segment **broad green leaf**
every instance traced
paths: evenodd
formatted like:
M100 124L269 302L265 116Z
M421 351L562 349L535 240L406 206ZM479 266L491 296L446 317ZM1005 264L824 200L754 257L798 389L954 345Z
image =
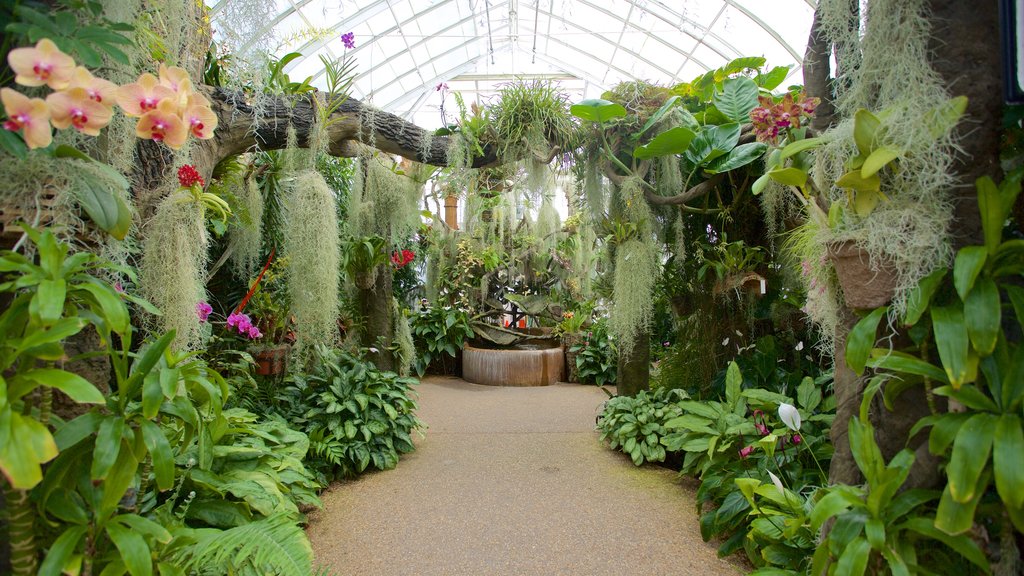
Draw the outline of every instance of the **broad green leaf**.
M174 476L175 472L173 454L169 443L159 427L150 420L143 420L140 425L142 436L151 459L158 488L162 491L172 488L174 483Z
M843 551L838 560L835 572L835 576L862 576L865 572L870 555L871 550L871 546L867 540L862 537L858 537L849 545Z
M884 524L880 518L869 518L865 524L865 535L872 548L876 550L883 550L885 546L886 533Z
M85 290L95 299L111 329L120 334L126 333L130 325L129 312L123 299L107 285L96 282L90 282L78 286L77 289Z
M931 310L934 337L941 361L949 382L957 389L968 380L968 363L969 341L962 308L958 306L941 307L933 306Z
M951 130L959 121L962 116L965 112L968 104L968 100L966 96L959 96L950 99L928 112L925 117L925 121L932 137L937 138Z
M974 498L965 503L959 503L952 496L948 482L939 502L934 525L940 530L950 535L963 534L972 528L976 508L984 492L984 488L988 483L988 474L984 472L979 481L979 487L974 492Z
M744 123L749 121L749 115L751 110L758 106L758 96L759 92L757 84L751 79L746 77L736 77L723 80L721 92L716 91L712 101L715 107L729 119L735 122Z
M816 531L829 519L848 510L853 506L857 499L849 494L841 490L830 489L830 491L815 504L810 516L811 527Z
M171 533L162 525L145 517L134 514L122 514L112 518L111 521L116 522L132 529L138 533L153 537L157 541L165 544L171 541L172 537Z
M801 408L808 412L812 412L817 408L821 401L822 397L821 391L812 378L808 377L804 377L797 389L797 400Z
M859 170L853 170L843 175L836 181L836 185L842 188L852 189L858 193L867 192L878 192L880 189L880 179L877 174L866 176Z
M57 429L54 435L55 442L61 451L68 449L87 437L95 433L104 417L98 411L90 411L66 423Z
M101 524L117 510L119 503L128 489L134 482L138 463L131 449L126 444L118 453L118 459L104 481L99 485L102 489L102 496L99 507L97 523Z
M12 411L9 404L0 406L0 468L13 488L20 490L29 490L41 481L42 474L40 465L58 456L58 449L48 429L35 419Z
M66 529L51 546L38 572L39 576L61 576L65 566L74 553L76 549L88 530L88 526L73 526Z
M633 153L636 158L641 159L645 159L676 154L680 154L688 149L695 136L694 132L687 128L679 126L670 129L657 135L647 144L636 148Z
M122 241L131 227L131 211L120 195L128 193L129 187L128 181L119 172L109 165L93 162L88 170L77 170L79 177L73 181L70 190L89 217L102 229ZM103 173L102 179L93 176L93 169ZM121 193L115 192L108 187L112 184L116 185ZM80 160L68 160L73 163Z
M996 427L993 448L993 465L996 488L1001 498L1011 506L1019 509L1024 503L1024 439L1021 417L1016 414L1004 414L1000 417Z
M881 126L881 122L877 116L864 109L860 109L855 113L854 134L854 139L857 147L861 155L865 157L869 156L876 146L876 137Z
M765 175L784 185L796 186L802 188L806 183L808 176L807 172L798 168L789 167L772 170Z
M703 166L715 159L726 154L735 148L740 138L741 126L737 122L718 126L706 127L697 134L685 152L686 159L695 166Z
M874 345L876 337L877 326L888 311L888 307L881 307L876 309L859 321L851 330L847 338L846 355L846 363L858 376L862 375L869 356Z
M892 371L913 374L930 378L938 382L949 383L945 372L940 368L907 353L875 348L872 352L872 358L867 365L873 368L879 368Z
M125 427L125 420L121 417L114 414L105 418L99 427L91 467L91 479L95 481L105 479L117 460L123 443L121 442Z
M152 563L150 550L142 535L122 525L115 523L109 523L106 527L106 532L117 549L123 562L132 576L152 576Z
M763 57L739 57L731 61L717 71L719 73L726 76L744 71L750 69L750 70L759 69L766 64L767 59Z
M885 166L903 154L902 152L888 147L879 147L870 154L866 159L860 171L862 178L866 179L875 175Z
M986 249L989 255L994 255L1001 242L1003 227L1006 217L999 189L990 177L985 176L975 181L978 194L978 203L984 235Z
M617 118L623 117L627 114L625 108L619 104L614 103L607 100L599 99L588 99L575 104L570 107L571 114L584 120L601 123Z
M758 86L766 90L773 90L779 86L784 81L790 70L791 66L776 66L766 73L756 75L753 80Z
M952 454L947 473L951 495L957 503L966 504L974 498L979 478L988 461L999 418L991 414L979 413L972 416L960 429L954 442Z
M727 369L725 381L726 385L725 390L727 403L731 406L735 404L740 398L740 394L742 382L742 377L738 365L731 361Z
M998 288L992 279L985 277L976 280L974 287L968 294L964 302L964 318L970 340L977 352L984 357L991 354L995 348L997 339L1001 331L1001 302Z
M40 281L36 292L30 305L30 312L40 320L43 325L50 325L59 320L62 315L66 296L66 281L62 278L56 279L44 279Z
M20 354L31 349L53 343L58 343L81 331L87 324L85 320L77 316L75 317L61 319L48 329L34 331L26 335L21 341L17 343L15 354Z
M58 389L65 393L73 400L80 403L101 404L105 402L104 396L94 385L77 374L54 368L40 368L30 370L21 374L20 377L33 381L41 385Z
M792 142L783 148L780 153L780 158L783 159L790 157L806 150L814 148L824 143L823 139L819 137L807 138Z
M752 184L751 189L751 193L756 196L761 194L769 183L771 178L767 173L762 175Z
M965 406L974 410L986 412L1000 412L999 408L987 394L970 384L964 384L958 389L948 386L942 386L934 389L933 392L937 395L949 397L954 399Z
M747 165L762 157L767 149L767 145L763 143L753 142L754 143L741 144L724 156L718 158L709 164L705 171L711 174L727 172Z
M949 413L928 417L935 419L929 437L929 451L935 455L943 455L955 439L960 429L970 416L962 413Z
M926 537L943 543L971 562L987 571L990 566L984 553L972 539L966 536L952 536L936 528L934 524L926 518L918 517L907 520L901 528L916 532Z
M906 312L903 319L904 326L910 326L915 325L923 314L928 308L934 294L945 278L948 271L946 268L939 268L920 280L918 284L910 293L907 299L907 303Z
M125 395L134 396L137 387L156 364L173 341L175 337L175 331L172 330L160 336L161 337L144 348L144 350L134 363L131 369L131 375L125 385Z
M978 246L967 246L959 250L955 258L954 269L954 285L961 299L965 300L968 294L973 287L976 279L984 266L987 257L987 253L984 247Z
M165 398L161 385L161 372L152 371L143 379L142 392L142 408L144 418L151 419L155 418Z
M634 139L640 137L661 120L668 111L674 106L679 103L680 96L676 95L672 95L665 102L645 123L638 134L634 135Z

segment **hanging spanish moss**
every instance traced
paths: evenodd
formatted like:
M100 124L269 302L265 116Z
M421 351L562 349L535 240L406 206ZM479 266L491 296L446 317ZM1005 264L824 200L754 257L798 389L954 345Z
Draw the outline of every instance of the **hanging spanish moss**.
M163 315L148 318L150 332L156 334L174 330L176 335L173 345L178 351L189 351L201 348L205 339L205 326L197 316L196 305L207 300L205 282L208 257L208 237L203 206L192 200L190 192L180 191L165 198L158 206L154 216L145 227L140 279L143 296L160 310Z
M636 239L631 239L616 247L612 305L609 324L610 330L619 346L619 352L628 356L638 335L647 330L653 317L653 292L659 273L658 250L653 244Z
M238 219L238 224L229 230L229 247L233 269L237 278L251 278L259 266L262 237L262 228L264 204L262 196L254 178L248 177L238 191L239 206L236 212Z
M392 316L394 319L394 325L393 330L397 352L396 356L398 372L401 376L407 376L411 373L411 369L415 360L416 355L416 351L408 317L402 310L397 299L398 298L392 298Z
M284 252L288 260L288 289L295 321L296 344L300 351L317 344L332 345L338 340L340 242L334 193L319 172L305 169L296 176L286 201L286 210L288 233L284 241Z
M551 195L544 195L538 210L535 233L539 240L541 240L547 248L552 248L559 238L555 237L561 228L560 216L554 206Z

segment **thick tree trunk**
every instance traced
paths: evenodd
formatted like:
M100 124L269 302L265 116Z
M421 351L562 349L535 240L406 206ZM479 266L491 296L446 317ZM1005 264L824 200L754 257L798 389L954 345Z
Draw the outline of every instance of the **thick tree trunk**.
M998 40L999 24L999 2L995 0L968 2L961 0L929 0L933 29L929 45L932 67L941 76L953 96L964 95L969 99L966 114L958 127L960 152L953 170L957 177L955 220L951 231L956 247L980 243L982 238L974 182L981 176L990 176L998 182L1003 175L999 162L1000 134L1004 104L1003 99L1002 51Z
M638 392L649 389L650 345L650 329L645 329L636 336L629 354L620 353L618 357L617 376L617 391L619 395L628 396L635 396Z
M361 346L368 348L374 348L378 350L369 357L380 370L396 371L394 352L390 348L394 342L394 320L392 316L392 302L393 294L391 269L386 263L377 267L375 280L369 288L358 287L358 307L363 320L363 328L360 334Z

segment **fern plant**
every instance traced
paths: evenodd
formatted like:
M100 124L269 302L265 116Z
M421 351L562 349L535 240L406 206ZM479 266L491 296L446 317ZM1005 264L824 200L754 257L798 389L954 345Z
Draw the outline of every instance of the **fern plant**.
M302 528L296 525L293 518L287 513L278 513L270 517L227 530L211 529L201 529L187 530L182 536L195 538L195 544L181 549L176 558L188 573L200 575L215 575L260 576L266 574L274 574L280 576L306 576L313 573L313 557L311 545Z

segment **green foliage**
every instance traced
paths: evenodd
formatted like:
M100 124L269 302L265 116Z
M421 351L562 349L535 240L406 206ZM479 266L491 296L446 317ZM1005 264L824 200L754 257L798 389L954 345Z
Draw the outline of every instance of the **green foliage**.
M136 29L131 24L111 21L103 17L104 3L94 0L61 0L45 14L25 4L15 6L13 11L17 20L7 25L4 31L23 37L33 44L44 38L49 38L63 51L85 66L91 68L98 68L104 65L104 56L126 67L130 62L124 48L133 44L131 34Z
M418 376L423 376L431 365L439 361L444 363L446 358L454 359L467 339L472 338L474 334L468 315L464 311L454 308L434 306L414 314L410 323L417 353L414 366Z
M207 575L232 574L254 576L265 574L275 574L283 576L301 576L312 574L313 555L311 546L304 532L287 513L279 513L272 516L227 530L201 529L190 531L187 536L195 540L195 544L182 550L174 559L194 574Z
M579 378L582 383L591 383L601 386L615 384L617 376L617 365L618 353L608 334L607 322L603 318L593 324L588 331L582 344L578 344L572 347L573 351L577 353L576 362Z
M540 80L524 81L518 80L501 87L496 104L490 107L490 121L498 148L498 157L509 160L527 157L530 153L544 158L550 148L555 147L562 150L572 150L577 128L564 96L553 82Z
M310 466L327 481L339 476L350 477L363 472L371 466L379 471L396 467L400 455L415 450L410 434L423 426L413 413L416 408L411 387L418 383L415 379L403 378L392 372L381 372L370 363L343 351L321 351L319 363L310 374L295 374L282 394L283 415L308 433L310 438Z
M1024 241L1017 239L1001 241L1003 225L1020 190L1020 182L1008 181L998 188L989 178L981 178L977 183L985 246L966 246L957 253L952 271L939 269L922 280L911 294L901 323L907 328L914 346L904 351L873 348L877 327L886 309L875 310L858 323L851 332L847 350L848 365L858 372L867 366L900 375L886 386L885 401L891 408L893 399L909 387L924 386L928 392L955 400L967 408L966 412L935 412L917 423L911 433L930 427L929 448L933 454L949 457L948 481L939 503L935 527L949 534L962 534L971 528L979 502L993 484L1015 528L1024 531L1024 470L1015 455L1024 447L1024 422L1020 414L1024 401L1021 371L1024 367L1024 349L1006 327L1024 327L1024 293L1017 284L1024 275Z
M936 570L943 571L950 566L947 555L936 550L918 551L920 544L933 545L939 542L988 573L988 560L975 542L965 535L951 535L936 528L932 518L921 513L923 506L938 497L938 492L918 489L899 491L909 474L915 458L912 450L904 449L886 463L874 439L874 430L868 418L870 402L882 383L883 378L876 378L864 394L859 418L851 419L849 431L850 444L855 461L867 481L863 487L840 485L827 489L827 494L818 499L810 516L811 527L817 531L828 519L835 519L826 539L814 554L812 570L813 574L863 574L868 566L884 566L894 574L908 574ZM872 573L882 572L873 568Z
M657 389L652 391L641 391L635 396L617 396L607 401L598 420L597 426L601 433L601 440L607 440L612 449L618 449L630 456L635 466L639 466L645 462L664 462L667 450L661 445L661 438L668 432L663 424L681 415L681 409L676 402L687 398L684 392L677 390Z

